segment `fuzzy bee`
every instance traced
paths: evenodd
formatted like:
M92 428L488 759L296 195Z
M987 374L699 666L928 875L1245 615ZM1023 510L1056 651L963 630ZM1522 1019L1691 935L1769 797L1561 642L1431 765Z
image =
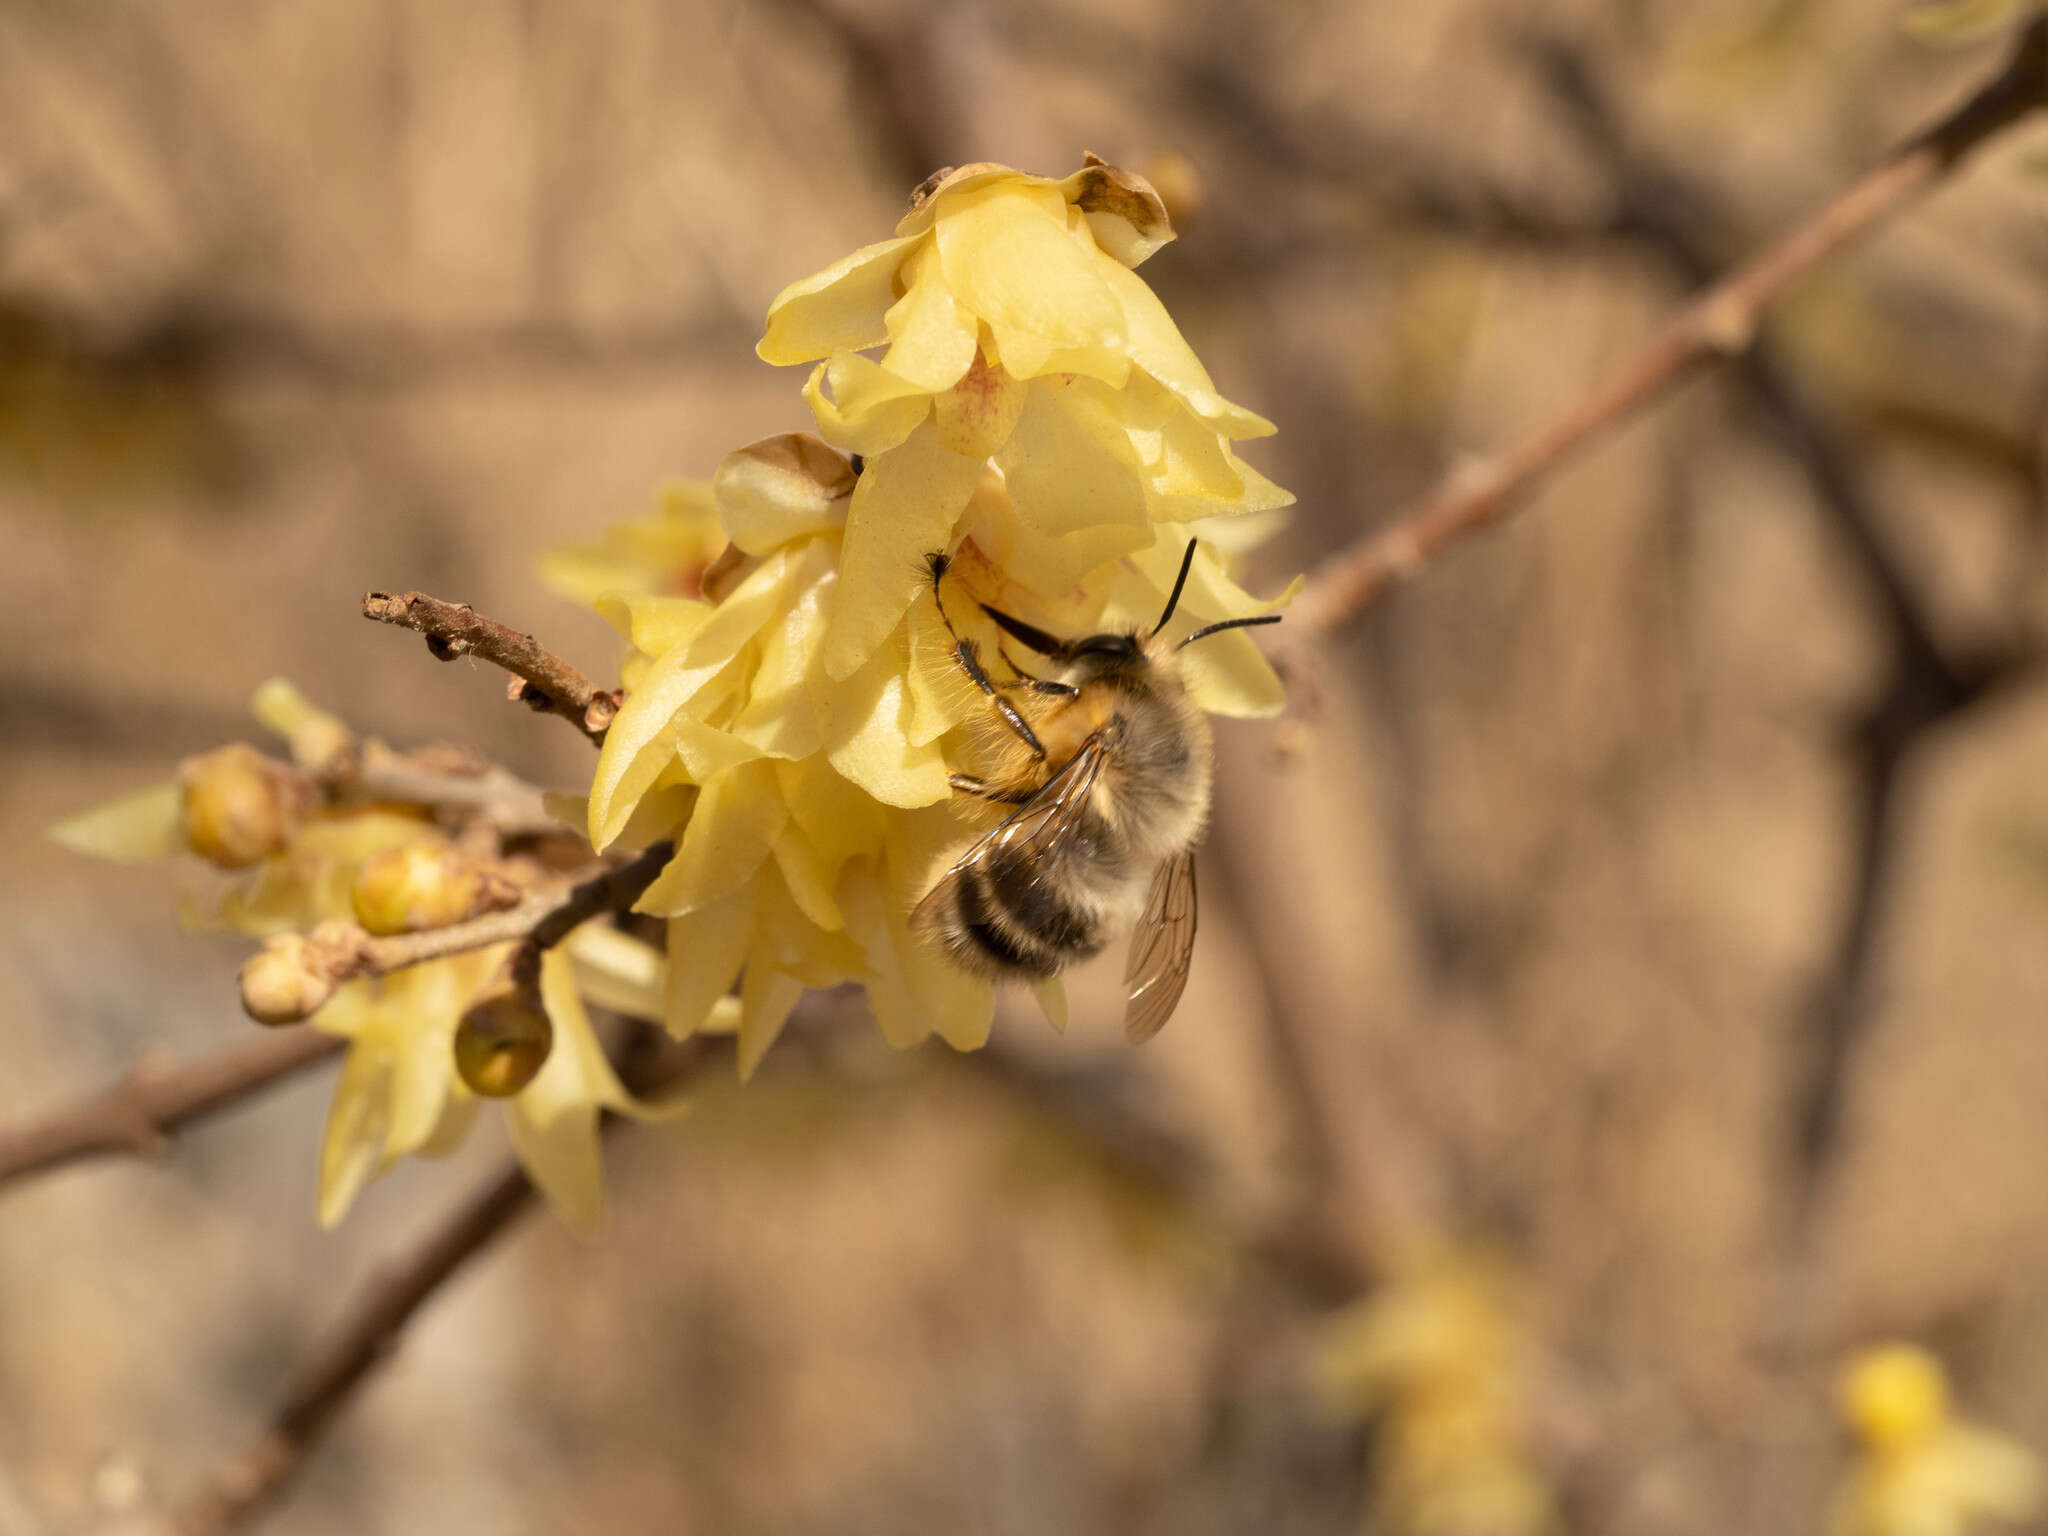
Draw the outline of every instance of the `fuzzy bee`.
M1176 652L1220 630L1277 622L1275 614L1211 623L1173 644L1160 638L1181 597L1197 547L1191 541L1163 614L1149 633L1110 631L1065 641L999 610L979 605L1001 631L1050 662L1051 677L1029 674L997 646L1014 679L992 681L974 640L961 637L947 614L941 591L951 558L942 552L929 557L934 596L961 671L987 696L1017 745L1017 770L995 780L954 773L954 790L1017 808L940 875L913 913L912 924L964 968L996 980L1041 983L1128 931L1126 1033L1134 1042L1148 1039L1166 1023L1185 987L1198 920L1193 852L1207 824L1214 755L1207 718L1188 695ZM1011 694L1043 703L1027 719Z

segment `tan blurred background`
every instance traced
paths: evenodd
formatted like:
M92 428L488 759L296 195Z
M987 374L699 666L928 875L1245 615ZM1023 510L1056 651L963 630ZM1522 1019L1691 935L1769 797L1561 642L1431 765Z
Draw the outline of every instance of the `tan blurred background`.
M1845 1348L1904 1332L1942 1351L1970 1408L2040 1445L2048 1431L2048 709L2027 658L2048 653L2048 186L2041 129L2019 132L1776 312L1761 365L1694 386L1559 479L1527 516L1386 601L1334 652L1325 711L1283 768L1271 725L1230 726L1196 981L1172 1029L1134 1061L1120 1044L1108 964L1085 979L1064 1041L1018 1009L1000 1041L1035 1070L1095 1073L1177 1138L1159 1154L1217 1197L1193 1214L996 1078L854 1035L795 1043L683 1126L615 1143L611 1229L592 1245L539 1218L440 1299L270 1521L283 1532L1342 1532L1359 1522L1362 1444L1301 1383L1314 1308L1231 1251L1212 1210L1270 1225L1304 1199L1300 1127L1274 1019L1303 1034L1375 1173L1441 1230L1497 1242L1521 1267L1546 1354L1539 1447L1575 1531L1813 1531L1839 1461L1826 1385ZM1200 175L1201 209L1146 271L1226 391L1282 425L1253 456L1302 503L1259 581L1308 566L1462 459L1562 409L1693 283L1784 226L1985 71L1990 54L1912 44L1877 0L1435 0L1426 4L763 0L229 5L0 3L0 868L0 1120L97 1086L152 1042L189 1056L242 1035L230 983L242 944L178 932L174 877L71 860L40 829L235 735L252 687L273 672L394 742L451 737L564 787L590 766L572 734L501 704L498 679L356 617L364 589L417 587L477 604L602 671L609 635L541 589L534 553L646 509L658 484L806 420L797 385L750 350L774 291L890 228L911 184L937 165L987 158L1061 175L1088 149L1141 169L1171 152ZM0 1467L64 1529L133 1482L175 1495L240 1440L359 1282L492 1165L494 1126L453 1164L404 1168L328 1236L311 1219L324 1082L306 1081L187 1137L162 1165L93 1165L0 1193Z

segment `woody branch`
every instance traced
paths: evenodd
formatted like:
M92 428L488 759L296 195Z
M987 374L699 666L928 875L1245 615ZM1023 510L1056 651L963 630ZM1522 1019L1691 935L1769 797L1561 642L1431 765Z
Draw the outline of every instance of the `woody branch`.
M1633 357L1558 417L1498 453L1456 467L1416 504L1320 564L1288 615L1289 645L1309 642L1344 625L1394 586L1414 576L1443 549L1518 512L1531 491L1570 460L1705 367L1744 355L1752 346L1764 310L1793 283L1941 184L1976 147L2048 104L2048 16L2025 27L2003 69L1946 116L1897 149L1779 241L1709 287L1668 321Z

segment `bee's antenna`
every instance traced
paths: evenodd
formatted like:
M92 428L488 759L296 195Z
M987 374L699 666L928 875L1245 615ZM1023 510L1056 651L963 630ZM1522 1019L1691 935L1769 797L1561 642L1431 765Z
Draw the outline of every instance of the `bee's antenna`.
M1238 628L1274 624L1281 621L1282 615L1270 614L1222 621L1201 628L1184 638L1174 649L1181 649L1201 639L1222 631Z
M1177 578L1166 604L1165 609L1151 634L1155 635L1162 631L1174 613L1188 577L1196 551L1198 541L1191 539L1186 550Z

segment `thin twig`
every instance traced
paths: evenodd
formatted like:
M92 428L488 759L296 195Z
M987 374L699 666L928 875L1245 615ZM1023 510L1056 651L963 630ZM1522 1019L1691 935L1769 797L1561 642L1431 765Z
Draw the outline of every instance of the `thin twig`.
M81 1160L109 1154L155 1156L184 1126L224 1110L338 1053L347 1042L321 1033L294 1031L254 1036L220 1053L178 1066L165 1066L145 1056L111 1087L39 1119L0 1134L0 1184Z
M363 598L363 616L416 631L425 636L432 654L445 661L472 654L515 675L508 697L569 720L594 744L600 744L622 701L618 691L604 689L527 635L463 606L416 592L393 595L373 591Z
M287 1389L263 1432L226 1462L172 1517L169 1528L180 1536L224 1536L245 1526L281 1492L312 1446L320 1440L370 1377L395 1353L407 1324L440 1289L532 1207L534 1190L524 1170L515 1162L453 1212L416 1250L371 1282ZM620 1076L631 1091L642 1094L675 1085L699 1069L710 1053L701 1041L674 1050L648 1044L644 1043L621 1064ZM622 1122L608 1116L606 1130Z
M1287 644L1297 645L1336 629L1449 545L1511 516L1532 489L1586 447L1703 367L1743 353L1752 345L1762 311L1792 283L1937 186L1973 148L2048 102L2048 17L2026 26L2005 69L1955 111L1890 155L1776 244L1741 266L1674 316L1639 353L1558 418L1497 455L1459 467L1411 509L1322 563L1289 613Z
M404 934L374 936L352 922L326 923L307 934L285 934L272 939L241 970L244 1009L264 1024L287 1024L312 1015L343 983L360 978L382 976L420 964L515 941L532 961L515 959L515 964L537 966L539 952L555 944L580 924L603 913L626 910L651 885L674 854L673 844L663 840L644 850L631 861L573 886L533 891L513 906L456 924Z

